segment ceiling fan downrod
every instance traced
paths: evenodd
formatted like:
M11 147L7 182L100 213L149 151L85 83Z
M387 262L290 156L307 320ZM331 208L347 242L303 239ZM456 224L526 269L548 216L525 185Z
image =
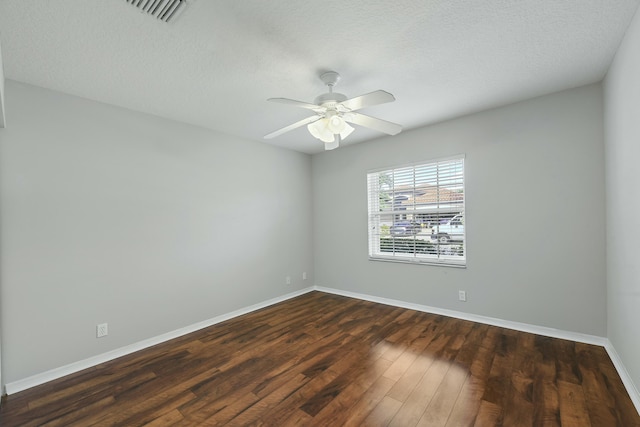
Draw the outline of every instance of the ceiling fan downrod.
M329 87L329 92L319 96L314 100L315 104L320 105L327 107L335 106L335 104L347 100L346 95L339 93L333 91L333 87L340 81L341 77L337 72L333 71L329 71L319 75L322 82Z

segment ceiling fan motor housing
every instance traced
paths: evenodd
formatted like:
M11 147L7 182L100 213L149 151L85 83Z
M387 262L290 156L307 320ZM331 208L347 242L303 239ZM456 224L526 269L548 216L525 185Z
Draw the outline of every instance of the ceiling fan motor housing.
M335 107L335 104L342 102L348 99L344 94L332 92L330 92L321 95L315 98L314 103L328 108Z

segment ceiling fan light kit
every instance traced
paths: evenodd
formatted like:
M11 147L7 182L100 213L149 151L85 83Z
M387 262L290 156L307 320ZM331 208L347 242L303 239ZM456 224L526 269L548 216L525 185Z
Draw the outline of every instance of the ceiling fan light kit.
M352 123L391 135L395 135L403 129L400 125L355 112L366 107L394 101L395 99L390 93L380 90L349 99L344 94L333 92L333 87L340 81L340 76L335 70L320 74L320 78L330 91L317 97L313 104L284 98L271 98L267 101L282 103L314 111L314 115L266 135L264 139L270 139L289 131L305 125L312 136L325 143L325 150L330 150L338 148L340 142L350 135L355 129L347 123Z
M339 134L345 129L346 125L345 121L339 116L335 114L328 118L327 126L330 131L335 134Z

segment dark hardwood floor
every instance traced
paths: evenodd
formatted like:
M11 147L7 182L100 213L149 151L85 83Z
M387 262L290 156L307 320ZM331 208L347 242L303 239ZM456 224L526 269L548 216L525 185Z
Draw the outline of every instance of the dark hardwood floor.
M208 425L325 426L357 425L422 426L640 426L640 419L611 361L603 348L317 292L313 292L267 308L5 398L0 409L0 426L88 426L95 425L204 426Z

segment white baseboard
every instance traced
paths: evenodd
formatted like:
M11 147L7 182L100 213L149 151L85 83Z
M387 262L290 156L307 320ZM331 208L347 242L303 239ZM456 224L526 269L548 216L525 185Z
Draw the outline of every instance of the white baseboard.
M640 394L637 388L612 344L607 338L603 337L567 331L546 327L511 321L451 310L417 304L391 299L318 286L313 289L324 292L404 308L466 320L545 336L601 346L605 348L623 382L626 389L639 414L640 414Z
M520 331L527 332L550 337L603 346L609 341L606 338L597 336L567 331L546 327L511 321L463 312L418 304L397 300L363 294L316 286L315 289L319 291L383 304L451 317Z
M6 384L5 388L7 394L13 394L126 355L167 341L251 312L279 303L315 290L328 293L424 312L447 316L500 327L557 338L595 345L603 346L608 353L625 386L636 408L640 414L640 394L613 345L607 338L517 322L509 321L490 317L406 302L403 301L319 286L313 286L259 303L145 340L105 353Z
M5 392L10 395L80 371L147 348L222 322L290 299L312 291L314 287L310 287L249 306L182 328L120 348L73 363L46 371L23 379L5 384Z
M604 346L616 369L638 413L640 414L640 393L633 381L612 343L607 339L607 344Z

